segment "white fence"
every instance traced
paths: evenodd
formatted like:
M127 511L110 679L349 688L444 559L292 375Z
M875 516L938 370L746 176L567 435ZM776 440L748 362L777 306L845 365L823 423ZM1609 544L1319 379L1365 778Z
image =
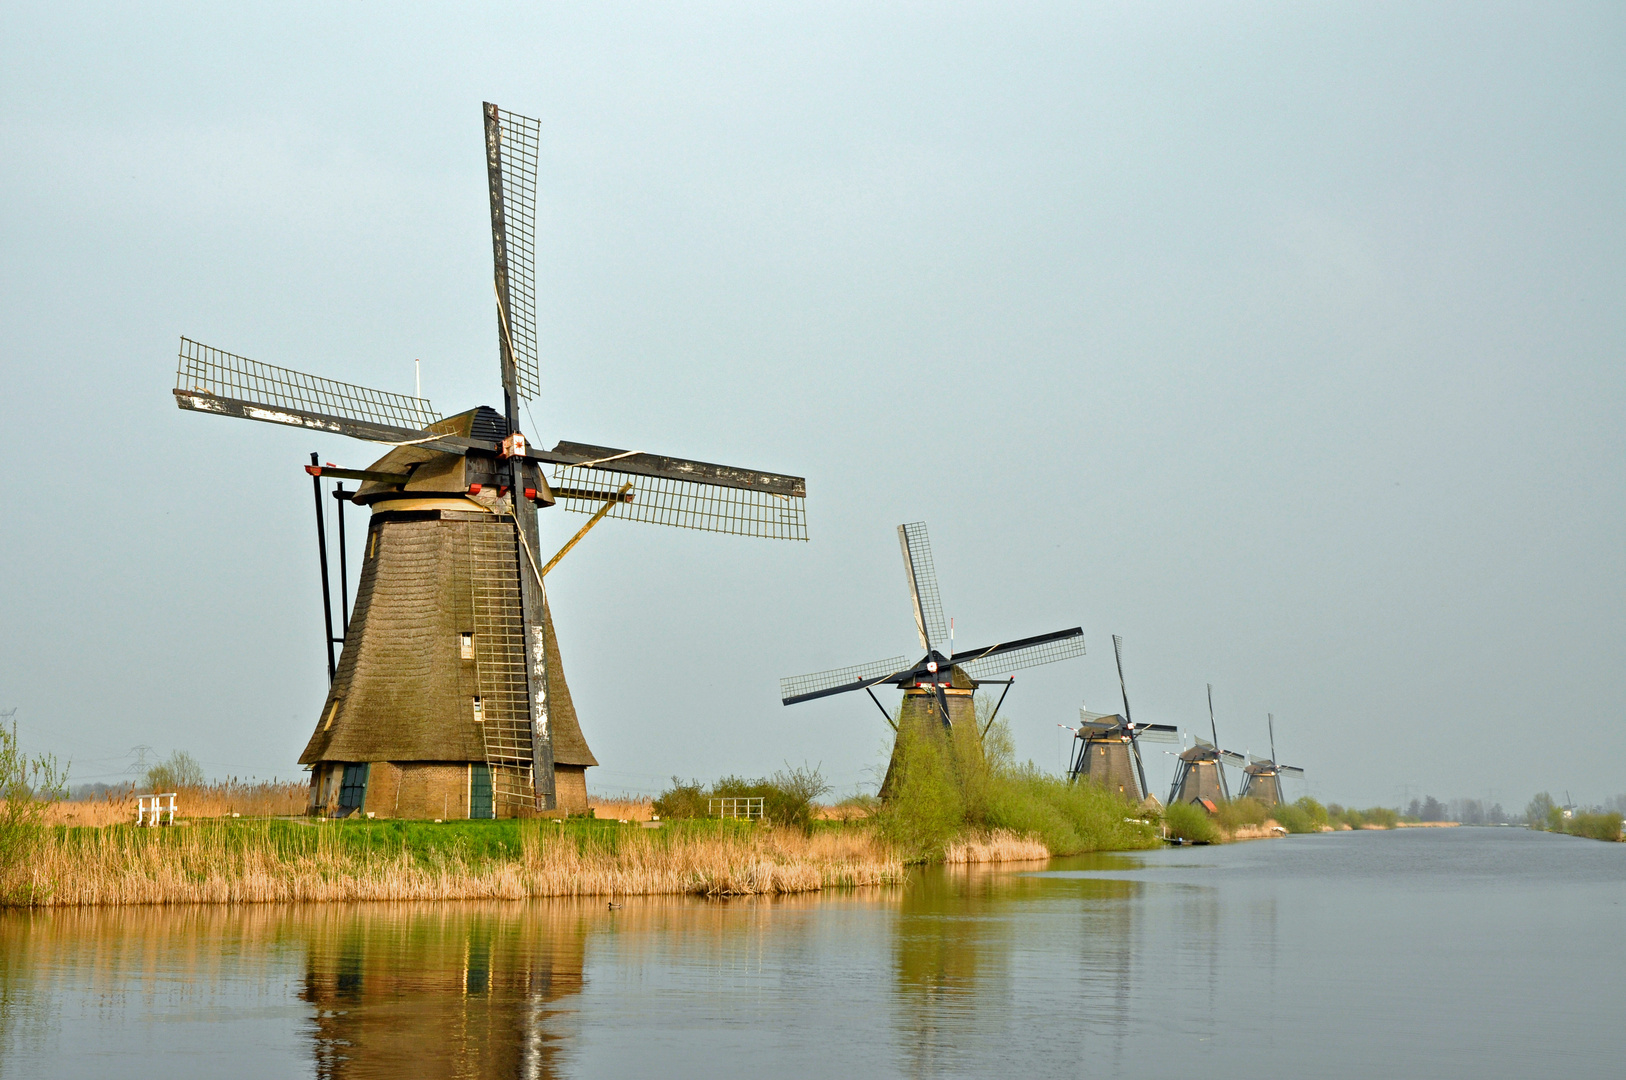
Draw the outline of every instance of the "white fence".
M715 817L751 820L761 820L764 815L764 797L713 797L708 800L708 814Z
M138 796L138 826L157 826L161 824L172 825L174 821L176 792ZM161 815L168 813L167 820L160 820ZM167 799L167 805L162 801Z

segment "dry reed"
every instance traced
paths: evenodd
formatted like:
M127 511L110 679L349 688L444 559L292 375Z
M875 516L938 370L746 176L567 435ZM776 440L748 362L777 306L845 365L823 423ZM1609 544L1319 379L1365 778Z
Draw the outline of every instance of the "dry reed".
M235 813L245 817L295 816L303 813L309 794L309 783L301 781L250 783L235 780L192 787L182 787L177 790L176 809L178 819L229 818ZM149 793L129 788L111 790L90 799L58 802L50 807L44 817L47 824L75 826L102 826L134 823L137 815L137 795Z
M951 864L1016 862L1049 860L1051 851L1035 834L1019 835L1008 830L996 829L985 833L977 832L963 834L949 841L944 847L943 862Z
M448 849L412 850L381 835L376 849L364 832L341 839L341 826L320 823L201 823L171 830L116 829L45 830L35 851L10 887L42 906L388 900L513 899L535 896L602 896L656 894L740 895L806 892L824 888L896 883L906 875L903 860L870 830L829 830L808 836L792 830L748 829L729 832L625 830L606 843L574 834L551 822L526 822L520 826L520 850L514 858L492 858L470 853L456 842Z

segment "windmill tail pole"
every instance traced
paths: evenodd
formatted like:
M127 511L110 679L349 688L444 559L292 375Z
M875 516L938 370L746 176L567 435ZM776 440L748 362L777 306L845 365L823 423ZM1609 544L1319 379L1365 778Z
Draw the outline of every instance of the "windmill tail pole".
M327 552L325 536L324 508L322 504L321 482L319 474L312 474L315 505L324 612L324 638L326 645L329 680L331 684L336 675L336 664L333 639L333 626ZM313 451L310 456L312 466L319 465L319 455Z

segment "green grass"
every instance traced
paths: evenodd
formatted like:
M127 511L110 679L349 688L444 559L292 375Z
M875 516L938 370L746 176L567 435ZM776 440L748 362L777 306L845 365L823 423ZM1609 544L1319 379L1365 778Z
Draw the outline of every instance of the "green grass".
M132 848L181 844L190 837L206 836L210 844L228 852L269 849L285 860L316 856L319 847L353 857L358 863L407 855L419 866L433 866L452 856L474 865L517 861L522 856L524 835L541 831L572 838L581 852L617 853L628 835L640 831L657 847L666 847L679 837L743 835L755 827L745 822L717 820L674 821L657 830L587 818L562 820L461 820L439 823L411 820L288 821L284 820L202 820L174 828L100 827L51 827L69 845L106 841L110 830Z

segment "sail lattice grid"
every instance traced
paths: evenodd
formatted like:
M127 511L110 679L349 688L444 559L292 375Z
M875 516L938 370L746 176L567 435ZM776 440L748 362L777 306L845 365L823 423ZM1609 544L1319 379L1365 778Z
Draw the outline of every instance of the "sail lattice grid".
M180 346L176 389L263 406L344 419L359 420L415 434L438 419L427 400L350 384L248 359L183 337Z
M908 568L924 625L922 629L926 636L928 648L940 648L948 642L948 634L925 522L916 522L901 526L903 534Z
M1080 634L997 653L980 658L956 663L974 679L985 679L1010 672L1085 655L1085 638Z
M616 502L607 517L713 532L770 539L807 540L805 497L668 477L655 477L596 467L556 465L552 481L559 507L587 514L596 513L626 483L633 484L630 500Z
M535 804L532 788L532 745L523 613L514 525L506 521L472 522L468 531L474 656L480 730L491 775L494 804L525 808Z
M516 364L518 388L524 397L534 399L540 394L539 353L536 310L535 238L536 234L536 195L540 139L540 121L498 109L508 291L508 327Z
M888 659L781 679L780 684L782 701L788 699L819 691L853 684L858 682L902 672L909 669L910 665L905 657L899 656Z

